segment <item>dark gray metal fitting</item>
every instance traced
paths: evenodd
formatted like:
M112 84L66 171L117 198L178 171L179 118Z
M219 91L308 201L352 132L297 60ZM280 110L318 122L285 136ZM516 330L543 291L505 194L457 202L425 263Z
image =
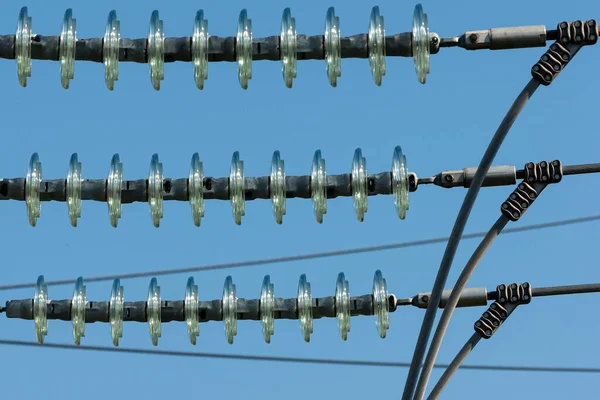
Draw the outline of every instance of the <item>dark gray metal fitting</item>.
M485 287L478 287L474 288L466 288L462 291L461 296L456 307L470 307L487 305L488 302L487 297L487 291ZM413 299L412 305L413 305L419 308L427 308L429 300L431 297L431 293L427 292L423 292L416 295ZM444 308L447 304L451 293L451 289L447 289L442 292L442 296L440 301L439 308Z
M499 50L520 48L541 47L545 46L547 38L546 29L544 25L538 25L534 26L528 26L501 28L494 28L486 30L468 31L459 39L459 46L469 50L477 50L482 49Z
M436 185L447 188L451 188L461 186L466 188L470 187L475 175L477 168L466 168L461 170L453 170L443 171L435 177L434 181ZM493 166L489 169L482 186L486 187L491 186L502 186L516 184L516 170L515 166L510 166Z

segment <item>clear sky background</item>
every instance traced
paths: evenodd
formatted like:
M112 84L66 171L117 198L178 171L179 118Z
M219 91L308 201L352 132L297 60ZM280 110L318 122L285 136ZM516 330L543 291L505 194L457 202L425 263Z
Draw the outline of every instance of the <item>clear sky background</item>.
M77 62L69 91L61 88L59 63L35 60L27 89L18 85L15 60L0 60L3 141L0 176L24 178L31 153L39 152L45 179L65 178L71 153L78 152L85 178L106 178L113 153L120 153L126 179L147 178L152 153L159 153L166 177L187 177L191 155L199 151L207 176L228 177L232 153L239 150L247 176L267 176L273 151L280 150L288 175L308 175L314 150L322 149L329 175L350 172L354 149L361 146L370 173L390 170L394 146L402 145L410 170L423 177L448 169L475 167L508 107L530 78L530 69L545 49L468 52L457 47L433 56L426 86L417 82L412 59L387 58L387 74L381 87L374 86L367 60L344 60L337 89L329 86L323 61L300 61L293 90L285 88L278 62L255 62L248 91L239 88L236 63L211 63L204 92L195 88L191 63L167 64L159 93L152 88L147 64L122 63L114 93L105 89L103 64ZM166 201L160 229L153 227L147 202L124 206L118 229L111 228L105 203L84 202L78 229L70 227L66 203L44 203L37 228L29 227L24 202L2 202L1 209L4 243L1 284L32 282L41 274L51 280L222 263L448 236L466 190L423 186L412 195L407 220L397 219L391 196L369 197L369 210L363 223L356 221L351 198L330 200L323 225L315 223L310 200L289 200L283 226L275 224L270 201L248 201L242 226L235 226L229 201L208 201L201 229L193 225L188 203ZM1 347L3 399L37 399L40 395L58 399L194 398L329 399L400 398L408 369L307 365ZM20 6L28 5L35 34L59 35L65 10L72 6L79 38L102 37L109 10L117 9L123 38L147 38L151 11L159 9L167 37L191 36L195 12L203 7L211 35L235 36L239 11L247 7L255 37L277 35L284 7L290 6L300 34L322 34L328 5L336 6L343 36L366 32L373 3L301 1L146 2L32 2L4 2L0 16L0 32L14 33ZM298 321L276 321L271 345L263 341L260 322L240 321L234 345L228 345L221 322L202 323L197 347L190 346L184 322L163 324L159 349L261 355L318 357L409 362L425 311L405 307L392 314L387 339L378 338L374 317L353 318L347 343L340 339L335 319L315 321L311 343L303 342ZM549 88L540 88L511 131L494 163L522 166L528 161L561 159L565 164L599 162L600 139L596 131L599 49L585 48ZM402 298L431 289L445 245L437 245L311 261L195 273L201 300L221 299L224 280L231 273L240 297L259 298L263 275L270 274L277 297L296 297L299 275L306 273L316 297L334 295L336 275L344 270L353 296L371 293L374 271L381 269L391 292ZM466 362L484 364L598 367L599 294L540 299L518 310L490 341L483 341ZM535 286L600 282L597 264L598 222L500 237L486 255L468 286L494 287L500 283L529 281ZM474 29L543 23L551 30L561 20L600 18L600 3L587 0L532 2L514 0L494 1L424 2L431 30L446 38ZM487 399L505 399L504 388L525 398L595 398L598 380L596 375L459 371L441 397L451 399L475 399L485 391ZM598 213L598 176L572 176L546 190L516 226ZM457 309L437 361L448 363L473 332L472 324L485 309ZM499 207L513 187L483 189L465 231L486 231L499 215ZM414 2L379 1L388 34L410 31ZM35 341L34 322L1 319L0 338ZM152 349L147 324L126 323L121 346ZM163 299L182 300L188 274L158 277ZM109 324L87 325L83 345L111 345ZM146 300L150 278L123 280L126 301ZM70 322L49 321L48 343L73 343ZM472 239L461 244L447 286L451 286L478 242ZM88 300L108 301L111 282L88 283ZM71 299L73 286L49 287L50 299ZM1 301L32 297L33 289L1 292ZM435 370L430 389L442 372Z

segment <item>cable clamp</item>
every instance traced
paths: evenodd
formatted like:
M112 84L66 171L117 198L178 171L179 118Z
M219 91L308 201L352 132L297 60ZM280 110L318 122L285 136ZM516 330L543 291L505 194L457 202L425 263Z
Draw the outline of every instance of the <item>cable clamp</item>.
M585 22L585 23L580 20L576 20L570 23L564 21L559 23L557 27L558 33L558 41L565 45L569 43L587 45L593 45L597 43L598 39L599 31L597 22L592 19Z
M513 283L509 285L501 284L497 286L496 291L496 301L502 305L504 305L507 303L519 305L524 304L530 304L532 297L532 290L531 286L529 282L525 282L520 284Z
M537 191L530 185L527 182L523 181L517 187L510 195L507 200L502 203L500 211L512 221L518 221L522 215L531 205L537 197Z
M557 41L550 46L550 47L542 56L538 62L531 68L532 77L538 81L545 86L549 86L552 82L565 67L571 59L571 54L568 49Z
M525 175L524 180L532 185L535 181L549 184L552 183L557 183L561 181L563 176L563 168L562 163L558 160L554 160L550 162L544 161L536 163L530 162L525 165Z
M532 297L532 288L528 281L521 284L512 283L508 285L502 284L497 286L496 290L497 298L495 302L491 304L487 311L483 313L481 317L474 324L474 330L484 339L490 339L517 306L521 305L530 304Z
M542 56L538 62L531 69L532 76L544 86L548 86L555 80L557 76L566 66L573 56L566 46L572 44L581 46L597 44L599 33L598 23L592 19L584 23L580 20L576 20L570 23L564 21L559 23L557 27L558 33L558 38Z
M501 305L498 301L491 304L487 311L482 314L481 318L474 323L474 330L480 334L482 338L487 339L491 338L492 336L507 318L509 314L507 309Z

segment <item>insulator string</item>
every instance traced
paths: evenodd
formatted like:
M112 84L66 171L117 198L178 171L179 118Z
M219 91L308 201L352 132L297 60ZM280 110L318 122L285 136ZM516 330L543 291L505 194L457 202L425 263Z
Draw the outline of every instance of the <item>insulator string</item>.
M156 347L162 334L161 324L176 321L185 322L191 344L195 345L200 332L199 324L214 321L223 321L226 339L232 345L237 332L237 320L249 320L260 321L265 342L270 343L275 332L275 319L299 320L303 339L308 343L313 332L313 319L337 318L340 337L345 341L350 331L350 318L357 316L375 316L378 335L384 339L390 326L388 314L396 310L396 296L388 294L386 281L378 269L373 277L373 293L351 298L348 282L342 272L338 275L334 296L313 299L309 283L304 273L299 280L297 297L289 299L275 297L274 285L267 274L264 278L258 299L237 298L235 285L231 276L226 277L223 289L223 295L220 300L200 301L198 287L191 276L187 281L184 300L166 301L161 298L161 289L155 276L151 279L146 300L135 302L125 301L119 279L114 280L108 302L88 301L83 278L79 277L75 283L72 300L49 300L47 285L42 275L38 278L33 299L9 300L3 310L8 318L17 318L34 321L37 340L42 345L48 332L48 320L72 321L74 343L79 346L85 334L85 323L105 322L110 324L112 342L114 346L119 346L119 339L123 337L123 322L147 322L152 344Z
M318 223L322 223L327 212L327 200L339 197L352 197L357 220L363 222L368 209L368 197L379 195L392 195L397 216L404 220L410 205L409 193L416 191L419 185L432 184L446 188L470 186L474 169L444 171L431 178L418 178L415 172L408 172L406 157L398 145L393 152L391 171L368 174L366 160L360 148L356 149L350 168L351 173L327 176L325 159L319 149L314 153L310 174L302 176L286 176L284 160L278 150L273 153L269 175L260 177L245 177L244 164L239 152L234 152L231 162L229 177L217 178L205 176L203 164L197 152L192 155L188 178L166 178L158 154L152 155L148 179L123 180L123 165L118 154L113 155L107 179L83 179L82 166L76 152L71 156L66 179L42 180L42 163L37 152L31 156L26 178L0 179L0 200L25 201L30 225L35 227L41 215L41 203L49 201L66 202L71 225L75 228L82 213L82 200L107 202L110 224L116 228L122 213L122 204L145 202L149 204L151 218L154 226L158 228L163 217L163 201L180 201L189 202L194 225L199 226L205 214L205 200L230 200L235 223L241 226L246 201L264 199L271 201L275 222L281 224L287 212L286 200L293 198L311 199L315 218ZM525 179L526 172L511 166L492 166L484 179L484 186L500 186L516 184L517 179ZM564 176L600 172L600 163L595 164L569 165L562 166Z
M77 39L76 20L71 9L66 10L60 36L45 36L32 33L32 19L26 6L21 9L15 34L0 36L0 58L17 60L19 82L25 88L31 75L31 59L60 61L61 67L61 85L66 90L75 76L75 60L104 63L106 88L112 91L119 75L118 62L148 63L152 87L158 91L165 77L164 64L177 61L193 63L192 75L197 88L202 90L207 79L209 62L236 62L239 83L242 89L247 89L252 76L252 62L260 60L281 61L284 84L289 88L297 77L297 60L325 60L325 68L330 85L335 88L342 73L342 58L368 58L374 83L379 86L386 73L385 59L389 56L412 57L419 81L425 84L425 77L429 72L429 55L438 52L441 42L437 34L429 32L427 16L419 3L414 9L412 30L409 32L386 36L383 17L378 6L373 7L369 21L367 33L342 38L340 17L336 15L334 7L329 7L326 13L324 34L308 36L296 33L296 21L288 7L282 13L280 35L263 38L252 38L252 21L246 9L241 11L238 18L237 32L234 36L224 37L209 35L207 18L203 10L198 10L190 29L191 37L166 38L164 22L160 19L158 10L154 10L150 17L147 38L135 39L120 38L121 23L115 9L109 12L103 37L83 39Z
M76 152L71 156L66 179L42 180L42 165L37 153L32 154L26 178L0 179L0 200L15 200L26 201L30 226L35 226L41 215L41 202L48 201L66 202L71 225L75 228L82 213L82 201L98 201L107 203L110 223L115 228L122 214L122 204L145 202L149 204L151 219L157 229L163 216L163 201L184 201L190 204L193 223L198 227L205 213L204 201L209 199L230 200L235 223L241 226L246 200L267 199L271 201L276 223L281 224L287 212L286 199L293 198L312 199L316 221L321 223L327 210L327 199L353 196L356 218L362 222L368 209L368 196L394 194L394 203L398 216L403 219L408 208L409 176L405 157L398 145L392 155L392 171L368 175L366 161L360 149L356 149L350 168L351 173L327 176L325 162L320 150L315 151L311 174L304 176L286 176L284 162L279 151L274 152L271 162L270 175L261 177L245 177L244 164L239 152L234 152L231 162L229 177L223 178L205 177L203 164L197 152L192 155L188 178L165 178L162 165L157 154L152 155L147 179L123 180L123 164L118 154L113 155L107 179L85 179L82 174L82 165Z

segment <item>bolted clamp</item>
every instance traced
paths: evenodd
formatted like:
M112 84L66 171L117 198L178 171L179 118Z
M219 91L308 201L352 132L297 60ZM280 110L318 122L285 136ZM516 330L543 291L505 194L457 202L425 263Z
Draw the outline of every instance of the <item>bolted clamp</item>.
M587 45L592 45L597 43L598 39L599 31L597 22L594 19L586 21L585 23L579 20L574 21L570 23L564 21L558 24L557 29L558 33L558 37L557 41L564 45L569 43Z
M509 314L508 310L497 301L495 302L491 304L487 311L483 313L480 319L475 322L474 327L475 331L479 333L483 339L490 339L492 336L507 318Z
M502 284L497 286L496 290L497 302L504 306L507 303L519 305L522 304L528 304L531 302L532 294L532 290L531 285L527 282L523 282L525 283L519 284L513 283L509 285Z
M513 283L509 285L502 284L497 286L496 291L497 298L495 302L491 304L487 311L483 313L481 317L474 323L474 329L484 339L490 339L517 306L530 303L532 298L532 290L531 285L527 282L520 284Z
M579 20L569 23L564 21L558 24L558 38L542 56L538 62L531 69L532 76L544 86L548 86L566 66L571 59L573 55L568 48L569 44L582 46L597 44L599 31L597 22L594 20L589 20L584 23Z
M507 200L502 203L500 211L512 221L518 221L522 215L531 205L536 198L538 193L532 186L525 182L521 182L517 187L510 195Z
M563 171L562 164L558 159L550 162L542 161L538 163L529 162L524 166L525 174L524 181L531 184L535 182L548 183L557 183L561 181L563 176Z
M523 180L517 187L501 205L501 212L512 221L518 221L522 215L531 205L538 195L538 191L534 186L537 184L543 184L544 188L547 184L557 183L561 181L563 176L563 172L562 163L558 160L549 161L543 161L536 163L530 162L526 164L524 169L525 175Z

